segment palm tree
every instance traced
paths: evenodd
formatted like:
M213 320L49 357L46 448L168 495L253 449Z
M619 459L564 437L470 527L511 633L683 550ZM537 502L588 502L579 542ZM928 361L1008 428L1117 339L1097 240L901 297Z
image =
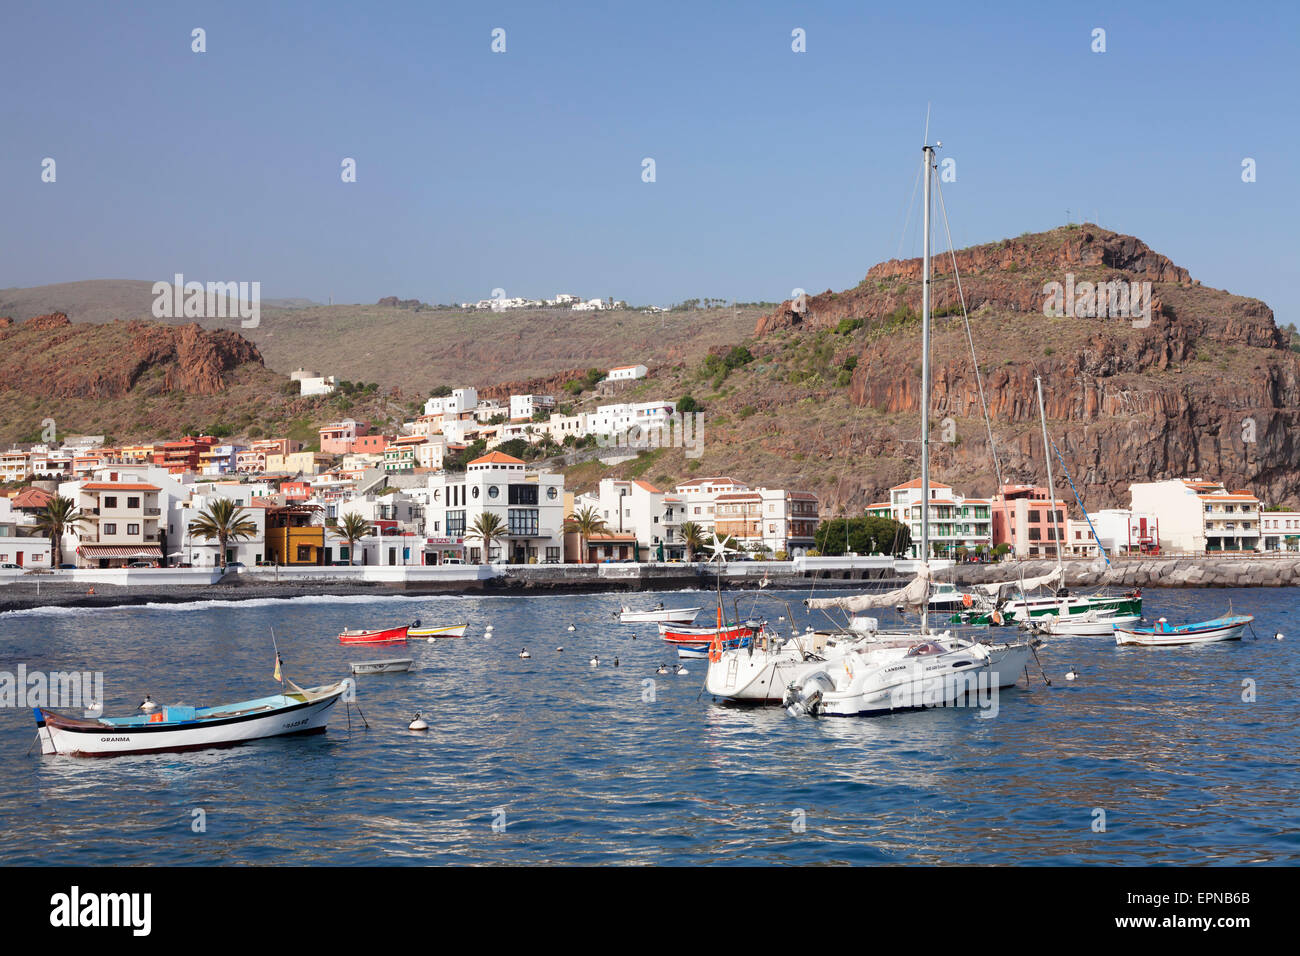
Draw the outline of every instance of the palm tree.
M191 533L206 540L217 539L220 553L220 567L224 570L227 565L226 550L227 542L232 539L246 539L256 536L258 528L255 521L239 506L231 499L219 498L214 501L189 524L188 529Z
M580 538L580 563L585 563L588 540L594 535L602 533L606 530L606 522L596 511L593 507L588 506L575 513L567 518L564 525L564 531L568 533L577 533Z
M43 511L38 514L35 525L51 542L53 568L57 569L62 562L62 537L65 532L71 531L80 533L85 526L92 523L90 516L80 511L72 499L55 495L48 503Z
M679 532L686 547L688 563L693 562L696 551L702 549L706 542L707 536L703 527L697 523L688 520L680 526Z
M483 553L486 563L490 563L491 555L491 550L493 543L506 537L506 528L499 515L486 511L479 514L470 530L465 535L466 539L478 540L482 542Z
M371 533L369 522L356 512L348 512L335 529L347 541L349 549L349 566L354 565L355 542Z

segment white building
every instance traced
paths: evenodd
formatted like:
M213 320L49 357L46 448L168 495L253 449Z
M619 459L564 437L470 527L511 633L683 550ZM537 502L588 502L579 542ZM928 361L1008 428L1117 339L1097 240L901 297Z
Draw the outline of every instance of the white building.
M680 535L680 526L685 519L685 507L681 500L642 480L627 481L608 478L601 480L597 492L579 496L575 500L575 511L591 506L605 522L607 533L617 536L634 535L640 561L667 560L685 557L685 546Z
M1266 510L1261 513L1261 522L1262 548L1266 551L1300 551L1300 512L1292 511L1276 511Z
M300 368L290 374L291 380L298 381L300 386L300 395L304 396L329 394L336 390L336 381L335 376L322 376L316 372Z
M426 400L424 407L424 415L450 415L454 416L473 411L478 404L478 397L476 389L472 387L453 389L450 395L439 397L432 397Z
M1158 551L1160 539L1158 518L1154 514L1116 508L1101 510L1090 515L1098 543L1110 554L1148 553Z
M412 497L418 494L425 502L424 537L444 541L462 541L468 563L556 563L562 560L564 539L564 475L547 472L529 472L523 460L495 451L469 462L464 473L440 473L429 476L427 488L411 490ZM485 553L482 542L472 535L480 514L496 514L507 534ZM430 554L440 554L444 548L430 546Z
M518 419L530 419L538 412L549 412L555 408L556 401L554 396L544 395L529 394L525 395L510 395L509 418L513 420Z
M1158 518L1161 550L1175 552L1257 551L1261 548L1261 503L1255 495L1245 491L1230 492L1223 483L1195 478L1130 484L1132 510L1152 514Z
M615 367L609 370L607 380L612 382L627 381L631 381L643 378L648 374L648 368L644 365L640 364Z

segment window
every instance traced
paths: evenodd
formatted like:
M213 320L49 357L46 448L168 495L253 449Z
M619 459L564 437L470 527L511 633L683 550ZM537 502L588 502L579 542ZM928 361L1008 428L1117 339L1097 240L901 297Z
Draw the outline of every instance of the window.
M538 535L538 511L533 509L509 509L507 526L509 535L521 535L534 536Z
M499 488L494 485L488 487L488 497L492 499L496 499L499 495Z
M463 511L450 511L446 513L447 532L448 536L455 537L463 537L465 530L465 523L466 513Z
M126 525L127 531L126 530L127 535L138 535L140 532L140 525L137 523L129 523Z
M546 563L559 563L560 557L560 547L547 546L546 551ZM555 488L552 488L550 492L554 492Z
M103 508L117 508L117 496L105 496L103 499Z
M129 496L127 499L127 507L130 509L138 509L140 506L140 498L136 496Z
M508 489L508 505L537 505L539 500L539 490L536 484L511 484ZM490 489L490 495L496 489ZM552 487L550 491L555 491Z
M108 535L116 535L116 523L103 523L102 528L103 534Z
M480 493L480 489L476 486L471 489L472 490L471 494L473 498L477 499Z
M558 492L556 487L552 486L547 489L547 498L553 500L557 497ZM548 549L548 558L549 556L549 551L554 550L558 552L558 548L553 549Z

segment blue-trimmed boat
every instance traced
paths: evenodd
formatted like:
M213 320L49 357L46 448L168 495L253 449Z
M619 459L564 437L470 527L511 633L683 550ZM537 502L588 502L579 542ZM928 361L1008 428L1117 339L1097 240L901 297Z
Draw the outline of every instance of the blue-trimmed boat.
M1212 620L1178 625L1170 625L1165 618L1160 618L1153 626L1138 626L1129 624L1115 625L1114 629L1116 644L1121 645L1154 646L1173 646L1239 640L1245 627L1253 621L1253 615L1234 615L1228 614Z
M329 710L352 689L351 678L332 684L303 690L288 680L288 692L246 701L210 707L164 706L151 713L115 718L87 718L70 716L40 707L34 709L43 754L60 754L76 756L98 756L187 751L230 746L253 740L277 736L324 733Z

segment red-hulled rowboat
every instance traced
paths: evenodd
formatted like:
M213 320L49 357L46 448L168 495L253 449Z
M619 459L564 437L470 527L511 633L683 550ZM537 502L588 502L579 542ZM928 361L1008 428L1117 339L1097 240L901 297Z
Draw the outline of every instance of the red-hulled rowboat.
M407 639L407 633L410 625L378 630L354 629L344 630L338 637L340 642L346 644L366 644L405 643Z
M763 627L764 622L750 619L744 622L719 627L715 625L679 625L660 623L659 628L660 635L668 643L677 645L684 644L705 647L716 637L720 635L722 641L732 641L751 637Z

